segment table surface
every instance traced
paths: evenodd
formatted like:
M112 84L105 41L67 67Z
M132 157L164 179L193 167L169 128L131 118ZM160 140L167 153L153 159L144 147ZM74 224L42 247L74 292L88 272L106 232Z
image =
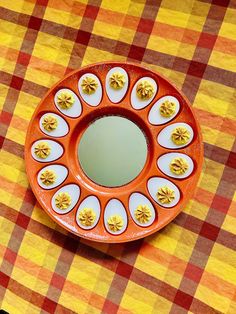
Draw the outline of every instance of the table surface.
M0 0L0 88L1 124L0 131L1 145L0 198L0 308L14 314L33 313L143 313L205 313L236 313L236 218L235 170L236 92L236 1L220 0L185 1L177 0L120 1L98 0L91 1L55 0ZM38 205L27 180L23 154L27 127L33 113L40 100L52 85L72 70L91 63L107 60L130 61L139 63L161 73L182 90L192 103L202 128L205 152L204 167L194 196L180 215L161 231L145 239L125 244L114 245L98 244L74 237L55 224Z

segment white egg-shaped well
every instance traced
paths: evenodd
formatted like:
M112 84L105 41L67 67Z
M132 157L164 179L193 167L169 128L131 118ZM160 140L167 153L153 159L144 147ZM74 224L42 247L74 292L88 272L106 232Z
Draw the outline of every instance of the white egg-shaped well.
M129 83L129 78L127 73L123 68L119 67L115 67L110 70L109 71L106 76L106 83L105 81L107 95L111 102L116 103L120 102L123 99L127 92ZM124 86L120 89L115 89L110 86L110 78L114 73L118 73L117 72L123 75L125 80Z
M47 139L43 139L35 141L31 147L31 154L34 159L38 161L43 163L45 162L49 162L54 161L61 157L63 153L64 149L63 149L62 145L61 145L55 141ZM35 148L42 143L44 143L48 145L50 149L50 153L46 158L42 158L38 157L35 153Z
M181 148L186 146L190 144L193 139L194 133L192 127L186 123L182 122L178 123L174 123L167 126L163 129L161 131L158 135L157 138L158 143L162 146L166 148L175 149ZM189 131L190 135L189 141L186 144L178 145L173 142L171 138L171 135L175 128L177 128L178 127L183 127L187 129Z
M174 206L179 202L180 198L180 192L177 186L169 180L161 177L153 177L149 179L147 184L148 190L151 196L155 202L164 207L169 208L173 207ZM157 195L158 190L163 187L167 187L174 191L175 195L175 198L171 203L167 204L163 204L158 200Z
M63 88L59 90L58 90L55 95L54 97L54 101L57 108L60 112L69 117L76 118L80 116L82 112L82 108L81 103L77 95L71 90L67 88ZM74 100L74 102L70 108L66 109L61 108L58 104L58 99L57 101L58 96L62 93L67 93L72 95Z
M142 77L136 82L132 90L131 95L131 104L133 108L138 110L147 107L152 101L156 95L158 90L158 87L156 82L153 78L149 77ZM142 81L148 81L153 87L154 88L154 92L152 97L146 100L143 100L138 97L136 91L137 85Z
M95 196L88 196L81 202L78 208L76 215L76 221L79 226L84 229L87 230L94 228L94 226L96 226L100 217L101 209L100 203L97 197ZM79 216L80 212L84 210L85 208L89 208L93 210L95 214L95 219L92 225L90 226L86 226L81 223L79 219Z
M49 112L47 113L46 113L40 118L39 125L42 132L52 137L62 137L68 134L69 130L69 127L66 121L60 116L54 113ZM47 117L50 116L54 117L57 121L57 126L55 129L51 131L47 131L43 126L43 122L45 117Z
M152 204L148 198L142 194L137 192L133 193L132 193L129 199L129 210L132 218L135 222L138 225L142 227L146 227L151 225L155 220L156 214L155 210ZM135 212L139 205L146 205L150 209L151 215L150 220L144 223L142 223L136 218L135 213Z
M180 108L180 105L178 100L176 97L167 95L169 96L160 97L162 98L158 99L152 107L150 111L148 116L148 120L151 124L156 125L161 125L166 123L173 119L178 113ZM175 104L175 111L173 115L169 117L163 117L160 112L160 107L166 100Z
M52 189L58 186L64 182L67 177L68 173L68 169L65 166L54 164L43 167L41 170L40 170L37 176L38 185L44 189L48 189L46 190ZM47 185L43 184L40 178L41 174L47 170L50 171L54 172L55 176L55 182L49 185Z
M104 222L106 230L110 233L116 235L118 235L124 232L127 226L128 220L126 211L122 203L117 199L111 199L107 204L105 208L104 215ZM108 223L108 219L112 216L115 216L113 215L117 215L122 217L123 223L121 230L114 232L109 229Z
M62 187L57 191L55 193L52 198L51 203L51 205L54 211L59 214L65 214L71 211L75 206L79 199L80 195L80 188L78 185L74 184L69 184ZM61 209L56 206L55 201L56 198L59 193L67 193L70 195L71 199L71 203L69 207L65 209Z
M159 157L157 161L157 164L159 168L162 172L170 177L181 179L187 178L192 173L194 168L194 164L192 160L188 155L181 153L168 153ZM170 170L170 165L173 159L175 159L176 158L180 158L185 159L188 165L188 168L185 173L179 175L174 173Z
M103 94L101 82L97 76L91 73L86 73L80 77L78 84L78 88L81 96L84 101L89 105L95 107L99 105L101 101L102 97L102 92ZM98 84L97 88L95 92L91 94L88 94L84 93L81 86L83 81L86 77L88 77L94 79L97 83Z

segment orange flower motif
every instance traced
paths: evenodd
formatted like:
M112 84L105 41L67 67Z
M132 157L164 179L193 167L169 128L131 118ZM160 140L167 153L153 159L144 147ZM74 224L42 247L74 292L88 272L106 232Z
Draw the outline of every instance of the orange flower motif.
M82 225L87 226L92 226L95 220L96 216L96 215L93 209L91 208L84 208L81 212L80 210L79 216L79 220Z
M151 212L150 208L146 205L139 205L135 211L135 216L137 220L141 223L145 223L149 221L152 215Z
M114 89L119 89L123 88L123 87L125 83L125 79L124 75L119 72L115 72L115 74L114 72L110 78L109 77L110 86Z
M83 91L85 94L90 94L88 95L95 93L96 89L97 89L98 85L97 81L94 78L90 77L85 77L82 81L82 82L81 86Z
M153 95L154 93L154 89L153 85L148 82L149 81L143 80L137 85L136 90L137 96L142 100L146 100L150 99Z
M44 117L42 124L43 128L47 131L50 132L56 129L58 125L58 121L57 120L54 116L48 115Z
M157 192L157 198L160 203L165 204L170 204L175 198L175 194L173 190L166 186L159 188Z
M189 167L187 162L186 159L179 157L180 158L175 158L172 160L170 164L170 168L171 172L177 175L181 175L185 173L188 169Z
M54 171L49 170L45 170L45 171L41 173L40 178L41 182L45 185L47 186L51 185L55 182L56 178L56 176L54 172Z
M67 92L61 92L57 97L57 103L61 109L67 109L71 108L75 101L73 95L71 93Z
M108 227L111 231L116 232L122 229L123 225L123 221L122 217L118 215L116 215L109 217L109 218L107 222L108 223Z
M167 100L161 104L160 109L160 114L164 117L170 117L175 113L176 107L175 103L173 102L169 102L171 101Z
M59 209L64 210L62 209L67 209L71 204L71 195L70 197L69 193L65 192L62 192L58 194L55 199L55 204Z
M178 127L176 128L175 128L171 135L171 138L173 142L177 145L180 145L187 144L190 138L190 132L184 127Z
M45 159L46 158L50 155L51 149L47 142L40 142L35 146L34 151L35 155L39 158Z

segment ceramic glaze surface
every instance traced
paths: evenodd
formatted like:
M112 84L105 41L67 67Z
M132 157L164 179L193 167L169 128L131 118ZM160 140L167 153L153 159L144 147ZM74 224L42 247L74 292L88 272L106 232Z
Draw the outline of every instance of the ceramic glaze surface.
M28 128L25 146L25 158L27 174L33 191L40 205L50 217L67 230L86 239L107 243L115 243L131 241L150 235L162 228L174 219L186 205L192 196L200 175L203 161L203 145L200 129L194 113L188 100L179 90L160 74L135 64L118 62L103 62L79 69L69 74L51 88L37 107ZM114 186L101 184L90 178L83 169L78 159L78 149L86 129L96 121L106 116L115 116L127 119L136 125L145 138L147 149L144 162L134 177ZM116 161L114 157L109 171L111 176L115 176ZM90 157L94 162L99 154L100 144ZM85 223L80 213L89 212L89 222ZM130 161L128 149L123 149L124 160ZM35 155L35 147L42 141L47 143L38 147ZM67 93L62 97L57 98L60 92ZM127 172L132 165L132 157L131 164L123 173ZM113 75L112 87L110 77Z

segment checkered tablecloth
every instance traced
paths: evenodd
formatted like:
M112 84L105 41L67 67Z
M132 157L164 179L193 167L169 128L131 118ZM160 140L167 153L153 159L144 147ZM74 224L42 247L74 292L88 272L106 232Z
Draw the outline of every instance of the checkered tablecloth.
M173 314L192 313L236 313L236 199L235 188L236 174L235 170L236 96L235 92L236 80L236 1L220 0L162 0L117 0L78 0L0 0L0 97L1 115L0 134L1 144L0 197L0 307L11 314L58 313L108 313ZM145 239L125 244L114 245L98 244L74 237L55 224L37 203L27 180L23 154L27 127L33 113L41 98L52 85L72 70L88 64L104 60L132 61L142 64L165 75L185 93L192 103L201 125L204 140L205 154L204 166L195 195L180 215L161 231Z

